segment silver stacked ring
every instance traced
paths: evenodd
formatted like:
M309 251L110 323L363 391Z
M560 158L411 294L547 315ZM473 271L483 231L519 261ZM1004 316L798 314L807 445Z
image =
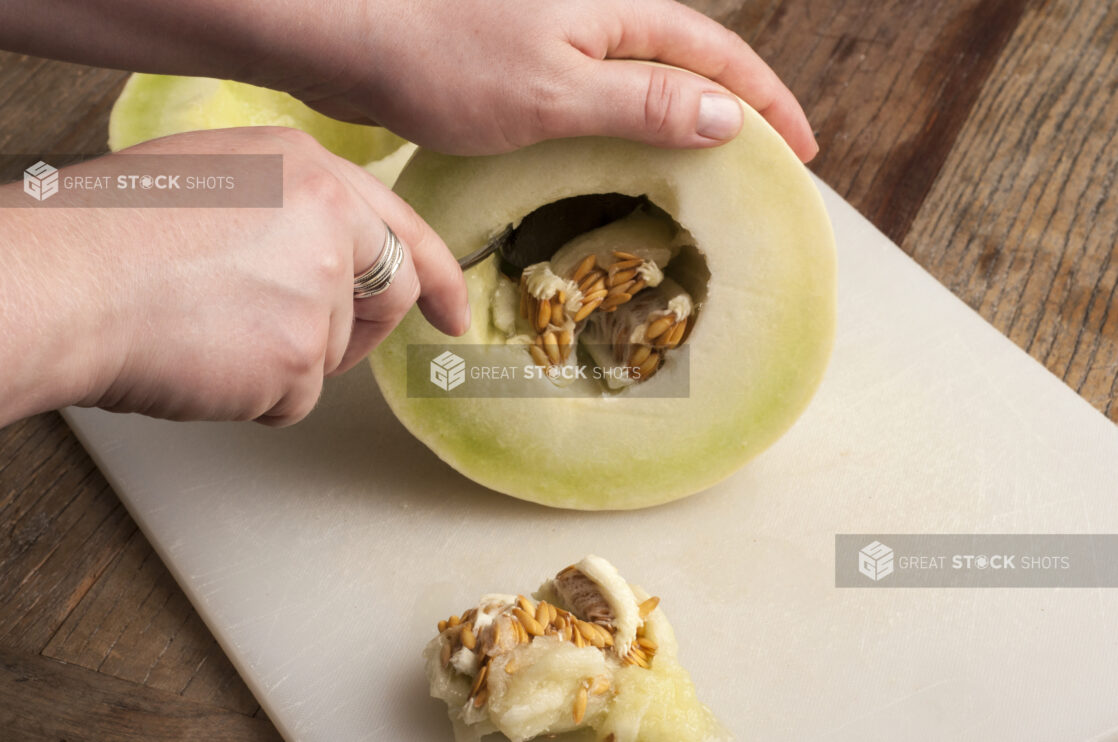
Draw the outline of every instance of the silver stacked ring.
M402 263L404 252L402 244L392 230L386 225L385 241L379 256L372 266L354 279L354 299L362 299L372 297L381 293L388 289Z

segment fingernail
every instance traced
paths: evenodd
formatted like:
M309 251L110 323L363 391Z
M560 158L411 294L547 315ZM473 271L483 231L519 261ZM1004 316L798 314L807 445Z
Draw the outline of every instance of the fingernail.
M461 317L461 334L465 334L470 328L472 318L472 314L470 304L467 302Z
M701 136L718 140L728 140L734 137L741 128L743 121L743 115L740 104L734 99L724 94L712 93L706 93L701 96L699 116L696 128L696 132Z
M803 159L805 163L810 161L819 153L820 149L818 142L813 135L806 155Z

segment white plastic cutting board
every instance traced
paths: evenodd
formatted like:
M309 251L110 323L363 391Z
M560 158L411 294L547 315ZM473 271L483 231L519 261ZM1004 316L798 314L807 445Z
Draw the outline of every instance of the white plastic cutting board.
M457 475L412 438L392 417L364 366L328 385L321 405L305 423L279 431L248 424L179 424L76 408L67 418L286 738L326 742L450 740L442 705L428 698L419 655L439 619L467 607L486 591L529 591L553 572L592 551L612 560L625 576L661 596L702 697L741 740L949 740L1118 740L1118 590L1068 589L835 589L835 533L1118 532L1118 428L961 303L823 184L839 247L839 327L832 364L813 404L794 428L770 450L713 491L640 513L582 513L550 510L492 493Z

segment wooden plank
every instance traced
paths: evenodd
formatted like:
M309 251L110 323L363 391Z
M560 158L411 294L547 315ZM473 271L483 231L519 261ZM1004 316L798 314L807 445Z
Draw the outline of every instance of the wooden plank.
M142 534L134 532L128 544L67 618L43 651L44 655L119 678L180 695L186 698L251 715L260 707L198 615Z
M95 466L57 413L36 416L0 431L0 450L13 452L0 469L0 641L9 647L37 652L43 648L58 627L118 553L136 527Z
M99 153L107 151L107 126L109 111L129 74L125 72L45 60L6 52L0 52L0 153Z
M799 0L740 3L740 9L724 19L770 63L801 100L820 140L821 152L810 167L896 242L902 240L941 168L990 70L1021 16L1026 3L1022 0L962 0L951 2L897 0L884 3Z
M0 728L4 739L25 742L96 739L100 742L157 742L161 740L195 739L210 742L274 742L281 739L267 719L257 719L231 711L185 700L173 694L114 679L80 667L41 657L35 657L0 646Z
M0 638L9 648L40 652L113 676L252 715L259 706L172 578L59 416L52 414L33 417L0 430Z
M1114 182L1118 167L1118 4L1062 1L1042 3L1027 14L994 71L941 174L902 246L982 315L1113 420L1118 421L1118 193Z

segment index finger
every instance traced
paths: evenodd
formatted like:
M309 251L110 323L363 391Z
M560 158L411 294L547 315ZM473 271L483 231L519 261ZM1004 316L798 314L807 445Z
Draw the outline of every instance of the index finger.
M356 248L369 254L354 257L362 265L370 264L378 255L383 242L385 224L389 225L407 248L420 284L419 306L424 315L436 328L449 335L461 335L469 328L470 314L465 280L457 261L443 241L409 205L376 178L352 163L341 159L340 163L347 180L370 206L377 218L371 219L366 240Z

